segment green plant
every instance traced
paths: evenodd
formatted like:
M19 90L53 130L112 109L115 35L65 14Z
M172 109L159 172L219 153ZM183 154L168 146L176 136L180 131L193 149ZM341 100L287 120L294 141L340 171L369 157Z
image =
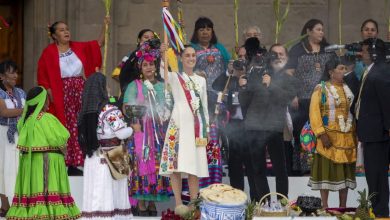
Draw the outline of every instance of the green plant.
M245 219L248 220L252 220L254 216L256 208L256 203L255 201L249 202L248 200L247 206L245 210Z

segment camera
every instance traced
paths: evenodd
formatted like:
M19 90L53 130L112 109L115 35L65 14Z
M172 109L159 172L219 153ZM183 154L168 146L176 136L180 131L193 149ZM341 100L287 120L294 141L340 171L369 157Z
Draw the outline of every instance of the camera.
M148 40L149 42L150 47L153 49L159 49L161 45L161 43L160 39L156 38L153 38Z
M247 65L247 61L244 59L236 59L238 60L234 60L233 63L233 69L236 70L241 71L245 69L243 68Z
M325 47L325 52L333 52L340 49L346 49L349 53L345 53L345 58L349 61L353 62L359 59L360 57L354 53L357 52L361 52L363 44L367 44L368 42L369 47L369 51L371 55L371 57L373 61L382 60L387 63L390 63L390 42L383 42L382 40L374 38L369 38L371 39L368 39L363 42L358 42L347 44L342 45L338 45L336 44Z
M272 72L273 71L269 71L271 62L277 59L278 59L278 55L275 52L271 51L269 52L268 52L252 57L251 61L249 65L250 66L249 70L247 74L258 73L264 73L264 71L268 72Z

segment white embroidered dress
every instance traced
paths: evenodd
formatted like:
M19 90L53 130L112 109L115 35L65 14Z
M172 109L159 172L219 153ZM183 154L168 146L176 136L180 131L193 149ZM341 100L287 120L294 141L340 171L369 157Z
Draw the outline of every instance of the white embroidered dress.
M114 180L111 175L108 165L104 161L103 157L97 149L91 157L86 156L84 167L84 188L82 214L82 219L92 219L96 220L101 219L119 220L132 219L131 208L128 195L128 182L127 178L119 180ZM117 107L110 105L106 105L100 114L98 120L98 126L97 130L98 140L115 138L124 139L130 137L133 132L132 128L128 127L123 120L123 116L121 112Z
M184 178L188 173L199 177L209 177L206 147L197 147L195 140L194 116L186 97L186 95L180 82L178 73L172 73L170 72L167 80L170 86L174 104L165 139L160 166L160 175L169 175L175 172L181 172ZM195 85L193 89L198 89L203 109L198 109L203 112L208 125L209 118L207 106L207 87L206 80L202 77L195 74L191 76L189 76L183 72L181 75L187 85L191 80Z

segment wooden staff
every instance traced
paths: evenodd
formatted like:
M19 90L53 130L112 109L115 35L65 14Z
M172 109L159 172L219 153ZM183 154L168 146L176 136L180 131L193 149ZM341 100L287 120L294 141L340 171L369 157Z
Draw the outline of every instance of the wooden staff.
M234 59L234 60L238 58L238 53L239 43L239 39L238 22L238 16L239 0L234 0L234 19L235 37L235 47L232 52L232 59Z
M102 68L102 72L105 76L106 74L106 69L107 57L108 49L109 31L109 25L106 21L105 26L105 33L104 50L103 61ZM106 15L106 17L109 17L110 15L110 11L112 0L104 0Z

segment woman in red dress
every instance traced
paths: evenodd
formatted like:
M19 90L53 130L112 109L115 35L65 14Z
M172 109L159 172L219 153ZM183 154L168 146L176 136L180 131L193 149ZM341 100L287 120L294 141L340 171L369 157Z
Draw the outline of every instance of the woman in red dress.
M83 42L79 42L71 41L71 35L67 24L61 21L57 21L49 27L49 33L54 42L46 47L43 51L38 63L38 72L37 76L38 84L46 88L50 99L50 103L49 112L55 115L69 131L71 136L68 141L66 160L69 175L82 175L81 171L76 168L79 166L83 166L84 158L78 142L77 125L77 118L81 105L81 96L85 79L95 72L95 68L100 68L102 61L100 48L104 43L104 27L98 40ZM105 17L103 25L110 22L110 17Z

